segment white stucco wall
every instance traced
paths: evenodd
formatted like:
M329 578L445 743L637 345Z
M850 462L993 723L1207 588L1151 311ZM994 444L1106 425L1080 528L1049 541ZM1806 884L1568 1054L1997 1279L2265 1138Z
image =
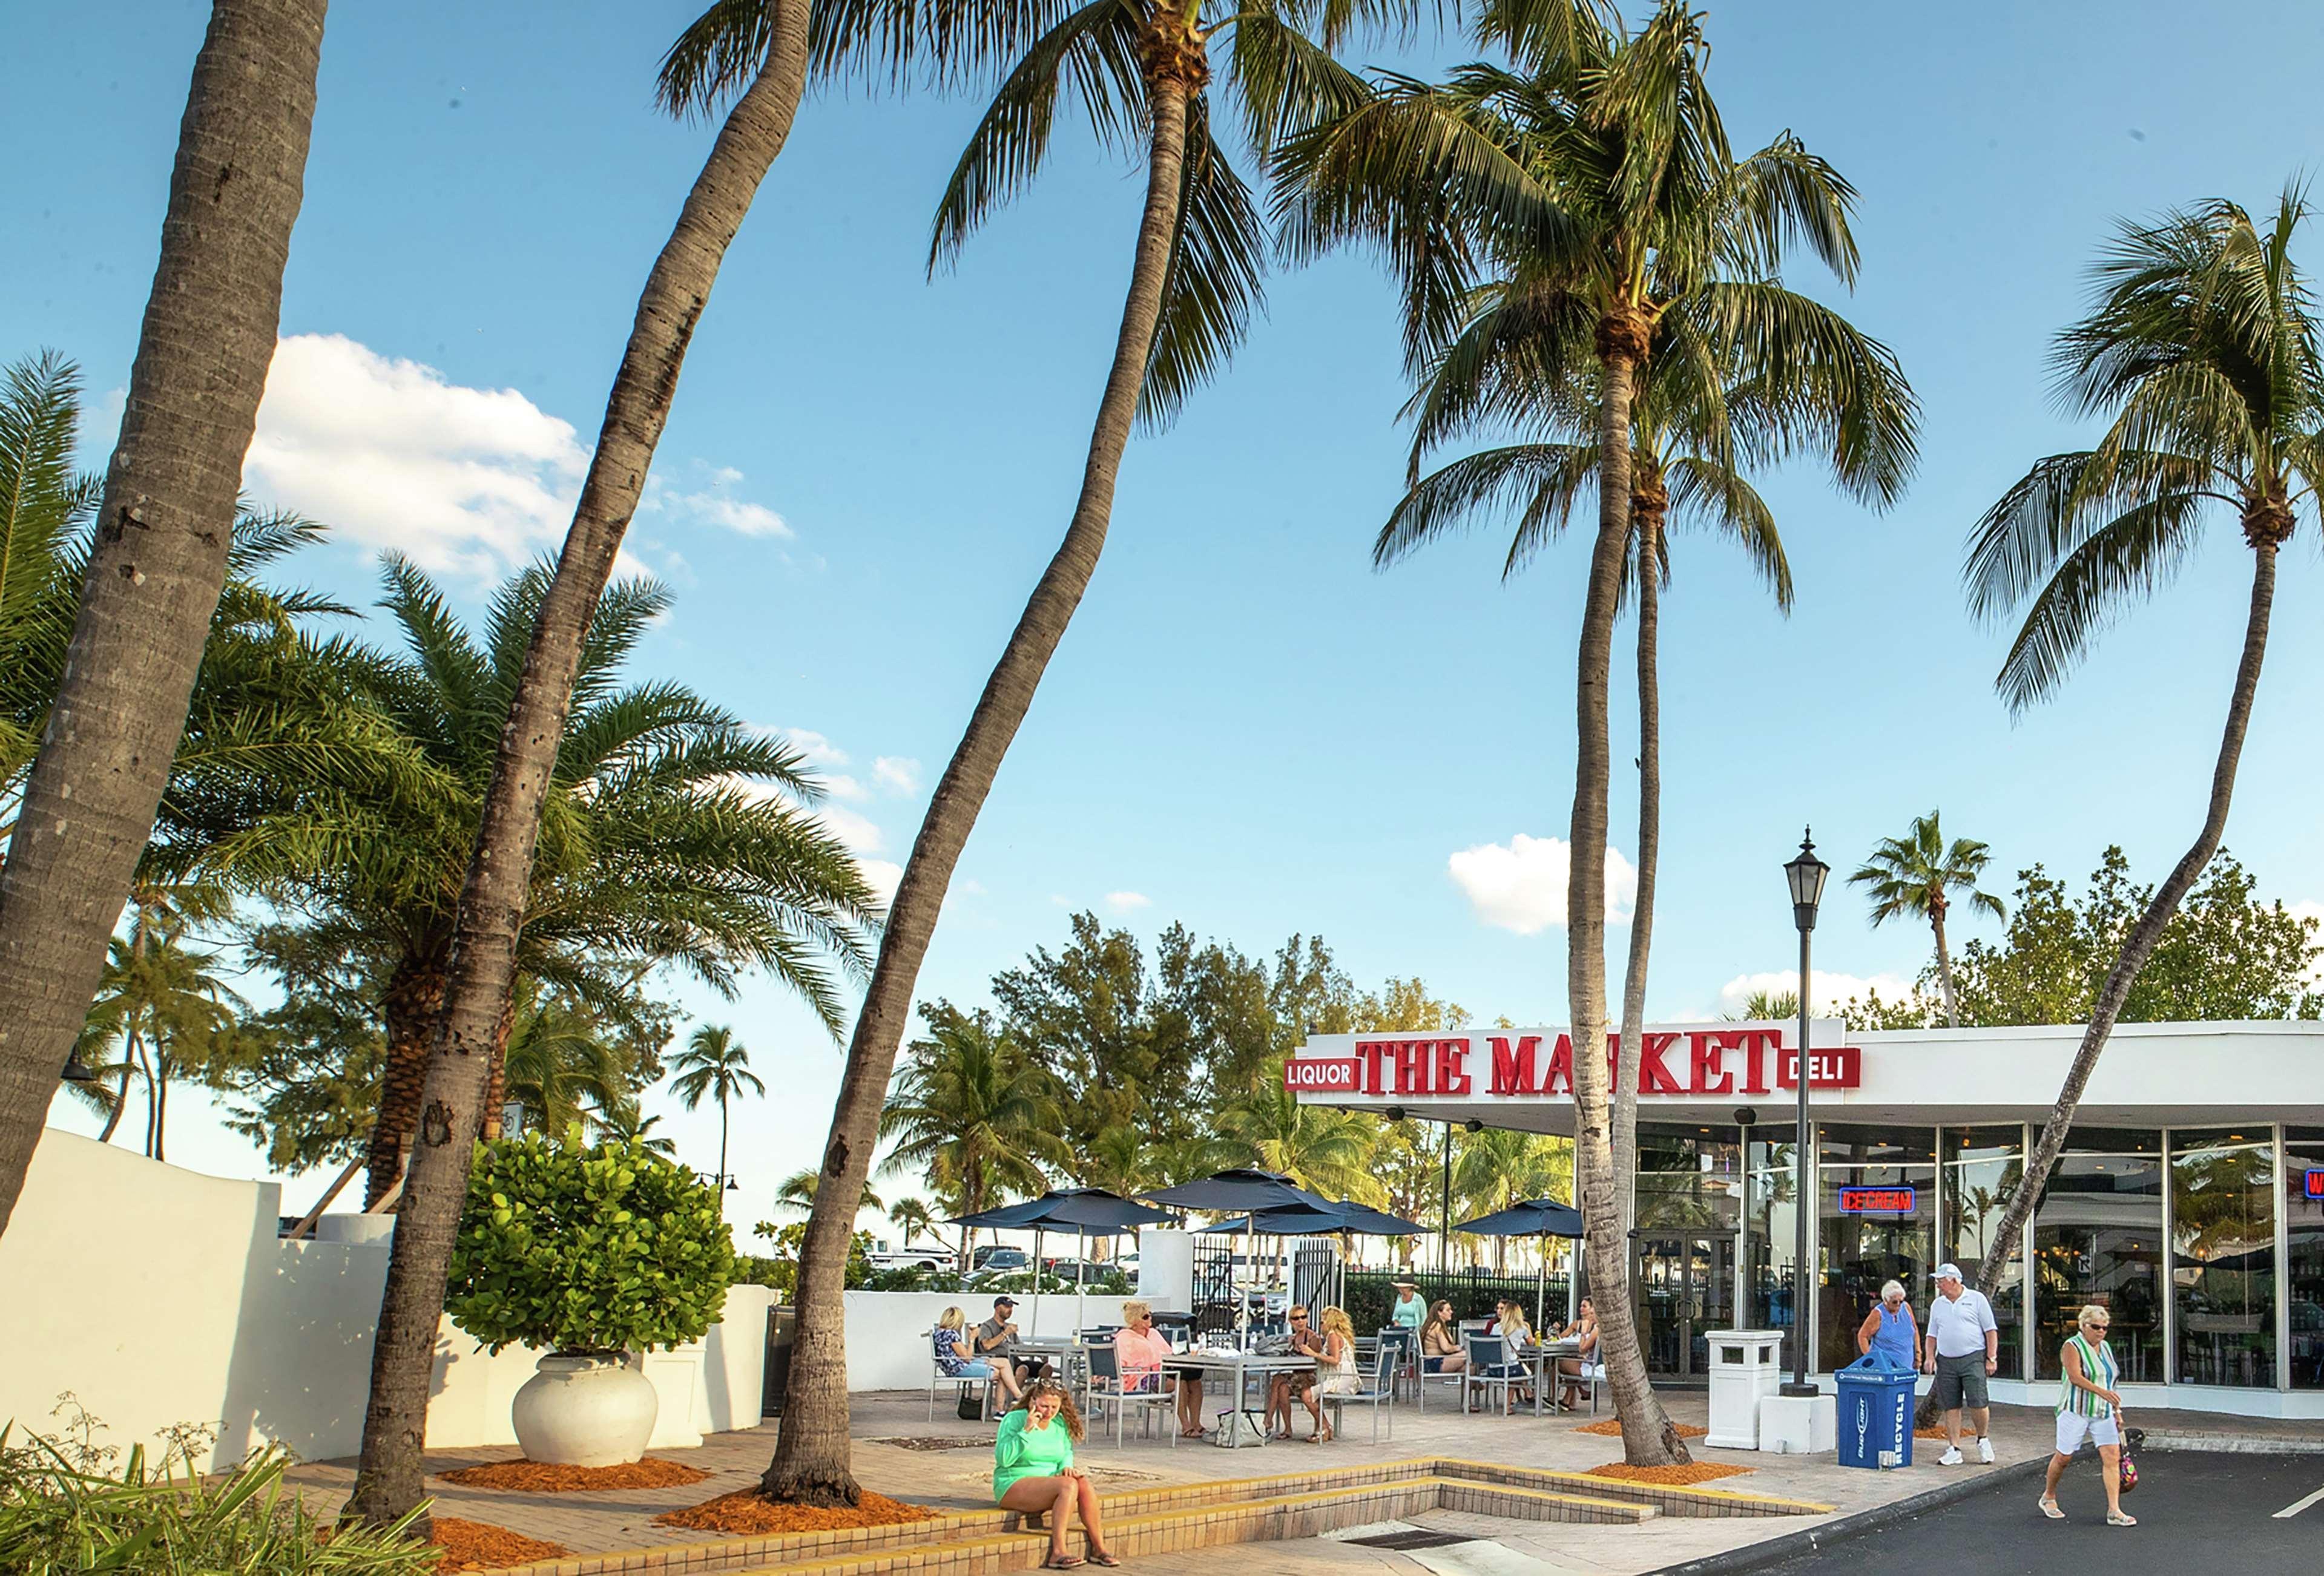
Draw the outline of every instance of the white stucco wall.
M850 1291L844 1294L848 1383L850 1391L927 1388L931 1374L932 1345L928 1332L946 1307L961 1306L971 1326L991 1317L992 1293L890 1293ZM1028 1293L1019 1298L1015 1319L1022 1333L1069 1337L1078 1327L1120 1323L1122 1298L1093 1295L1083 1298L1081 1320L1076 1323L1074 1296L1044 1294L1038 1305Z
M352 1455L359 1448L374 1330L389 1255L386 1243L285 1242L278 1239L279 1187L208 1177L51 1129L44 1132L0 1250L0 1421L47 1433L59 1393L68 1390L108 1427L100 1442L159 1450L159 1429L188 1421L220 1426L210 1466L227 1464L272 1440L310 1460ZM725 1319L696 1348L690 1381L661 1362L656 1381L669 1397L692 1391L684 1407L669 1406L656 1439L757 1424L769 1290L739 1286L729 1290ZM442 1447L513 1442L508 1406L540 1354L517 1347L493 1357L447 1322L439 1333L429 1416L429 1443Z

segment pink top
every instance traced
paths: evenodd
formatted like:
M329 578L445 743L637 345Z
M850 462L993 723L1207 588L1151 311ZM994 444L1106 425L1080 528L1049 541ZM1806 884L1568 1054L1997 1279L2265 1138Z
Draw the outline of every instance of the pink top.
M1158 1329L1149 1326L1142 1335L1127 1325L1117 1332L1114 1339L1121 1372L1125 1377L1157 1372L1174 1352L1170 1343Z

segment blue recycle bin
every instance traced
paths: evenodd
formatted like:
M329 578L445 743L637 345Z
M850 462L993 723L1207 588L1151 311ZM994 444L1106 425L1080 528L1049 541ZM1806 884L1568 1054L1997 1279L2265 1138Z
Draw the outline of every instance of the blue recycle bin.
M1837 1391L1837 1460L1840 1466L1876 1470L1911 1465L1914 1434L1913 1422L1916 1375L1911 1368L1895 1364L1883 1353L1875 1351L1835 1374Z

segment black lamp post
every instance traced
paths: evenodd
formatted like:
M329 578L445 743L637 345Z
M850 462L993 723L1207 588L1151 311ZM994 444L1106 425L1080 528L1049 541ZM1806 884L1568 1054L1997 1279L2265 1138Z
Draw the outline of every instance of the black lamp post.
M1811 955L1811 936L1830 866L1814 855L1811 829L1803 837L1799 854L1784 866L1800 940L1798 1002L1799 1029L1796 1074L1795 1239L1793 1378L1781 1392L1787 1396L1813 1396L1819 1391L1807 1378L1810 1284L1808 1212L1812 1205L1809 1095L1811 1080L1809 1048Z
M80 1059L77 1047L69 1051L69 1057L60 1073L60 1079L64 1082L77 1083L93 1083L99 1081L99 1074Z

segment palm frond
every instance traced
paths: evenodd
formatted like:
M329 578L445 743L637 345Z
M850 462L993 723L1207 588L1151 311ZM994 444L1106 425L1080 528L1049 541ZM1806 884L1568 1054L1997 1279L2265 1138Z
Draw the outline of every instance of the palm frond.
M1139 418L1149 431L1168 426L1192 390L1221 370L1248 332L1251 312L1261 305L1267 240L1250 193L1212 135L1206 95L1189 99L1177 234L1170 251L1160 315L1141 396Z

